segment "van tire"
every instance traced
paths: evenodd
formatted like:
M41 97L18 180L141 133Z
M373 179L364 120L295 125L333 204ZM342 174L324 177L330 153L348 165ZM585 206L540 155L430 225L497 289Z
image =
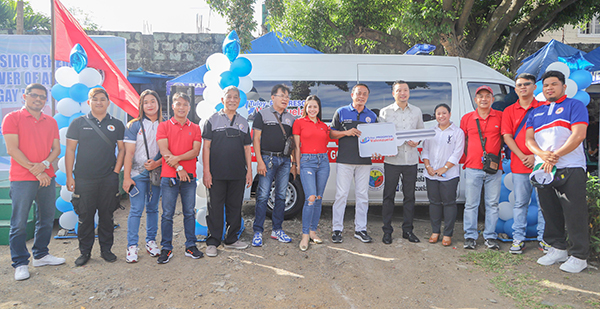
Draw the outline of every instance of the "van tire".
M305 197L299 175L294 180L291 175L286 191L286 207L284 215L284 220L293 219L297 214L301 212L305 201ZM274 188L274 184L271 189L271 193L269 199L267 203L267 216L272 217L272 213L274 200L274 196L273 192Z

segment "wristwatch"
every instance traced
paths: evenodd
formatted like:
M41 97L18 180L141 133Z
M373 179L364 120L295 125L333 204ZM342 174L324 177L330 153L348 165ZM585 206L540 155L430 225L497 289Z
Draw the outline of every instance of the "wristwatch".
M444 165L444 168L449 169L447 165Z
M177 172L181 171L182 169L183 171L183 166L181 165L179 165L176 169Z
M46 160L45 160L41 162L45 167L46 169L50 168L50 162Z

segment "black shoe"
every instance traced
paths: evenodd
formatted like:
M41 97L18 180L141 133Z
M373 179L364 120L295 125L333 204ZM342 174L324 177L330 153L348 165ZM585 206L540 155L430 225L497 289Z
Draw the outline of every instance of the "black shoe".
M173 254L172 250L170 250L162 249L159 258L157 259L157 263L161 264L165 264L168 263L171 258L172 258Z
M495 239L486 239L484 243L487 247L489 249L499 250L500 248L500 246L497 240Z
M342 243L343 239L342 232L338 230L334 231L333 230L332 238L332 242L335 243Z
M367 233L367 231L355 231L354 236L354 237L358 239L364 243L369 243L373 240L372 239Z
M418 243L420 242L419 238L412 232L403 232L403 236L402 237L409 240L409 242Z
M85 265L89 260L91 256L92 255L88 253L86 254L81 254L75 261L75 265L79 267Z
M203 257L203 253L199 251L197 247L195 246L191 246L185 249L185 256L190 257L194 259L198 259Z
M382 242L385 244L391 244L392 242L392 237L391 233L384 233L384 235L382 239Z
M117 256L110 251L102 251L101 253L101 257L106 261L111 263L116 261L117 260Z
M476 243L475 239L467 238L465 240L463 248L465 249L469 249L473 250L476 249Z

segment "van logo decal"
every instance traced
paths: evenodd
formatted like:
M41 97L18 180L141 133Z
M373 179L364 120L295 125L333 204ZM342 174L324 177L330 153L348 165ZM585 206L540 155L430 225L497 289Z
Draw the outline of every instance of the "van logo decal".
M382 168L378 166L372 166L371 169L369 177L369 190L372 191L379 191L383 190L385 177L384 176L384 172Z

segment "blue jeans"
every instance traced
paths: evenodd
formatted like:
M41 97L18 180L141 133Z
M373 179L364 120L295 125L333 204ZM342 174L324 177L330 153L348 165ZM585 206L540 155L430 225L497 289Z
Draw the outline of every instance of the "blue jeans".
M30 255L26 246L27 234L26 230L28 218L34 199L37 205L37 209L35 229L35 237L32 249L33 255L36 260L44 257L49 254L48 245L51 239L55 214L56 186L55 180L53 177L51 183L48 187L39 187L39 181L14 181L10 182L10 196L12 200L12 212L10 224L9 240L12 262L12 266L16 268L23 265L28 265Z
M158 228L158 205L160 197L161 186L151 186L148 174L141 174L132 178L135 182L139 193L133 197L130 196L130 210L127 222L127 236L128 246L138 245L139 236L138 236L140 221L144 208L146 208L146 242L151 241L155 241Z
M464 213L464 224L465 239L469 238L477 240L478 236L477 226L478 224L478 211L480 203L482 186L486 189L484 199L486 212L485 215L485 227L483 233L484 239L497 239L497 234L495 230L498 219L498 205L500 194L502 178L502 171L498 171L496 174L489 174L479 169L466 168L465 173L465 193L466 197Z
M182 182L174 178L163 177L161 180L162 204L161 228L162 238L161 243L162 249L169 250L173 249L172 241L173 235L173 216L175 211L178 194L181 195L182 210L184 218L184 230L186 239L185 246L187 248L196 245L195 226L195 214L194 210L195 206L196 186L196 179L193 179L189 182Z
M316 231L320 218L322 206L322 198L329 175L330 171L329 161L327 153L322 153L318 154L302 154L300 162L300 175L305 196L305 202L303 207L302 220L302 234L309 234L309 231ZM315 196L316 199L312 202L308 201L311 196Z
M526 173L512 173L512 178L515 197L515 204L513 210L513 214L514 222L512 227L514 231L513 234L513 239L522 241L525 240L527 225L527 216L533 187L529 178L530 174ZM537 237L538 241L542 241L544 232L545 222L539 207L538 209L538 222L537 229L538 235Z
M282 223L284 219L286 191L289 179L290 167L291 162L289 157L283 157L262 155L262 158L265 163L267 170L265 176L259 175L256 195L255 218L253 229L254 233L264 231L263 227L266 215L267 202L269 198L272 183L275 181L275 203L272 215L272 230L278 230L282 229ZM271 161L272 167L269 167Z

